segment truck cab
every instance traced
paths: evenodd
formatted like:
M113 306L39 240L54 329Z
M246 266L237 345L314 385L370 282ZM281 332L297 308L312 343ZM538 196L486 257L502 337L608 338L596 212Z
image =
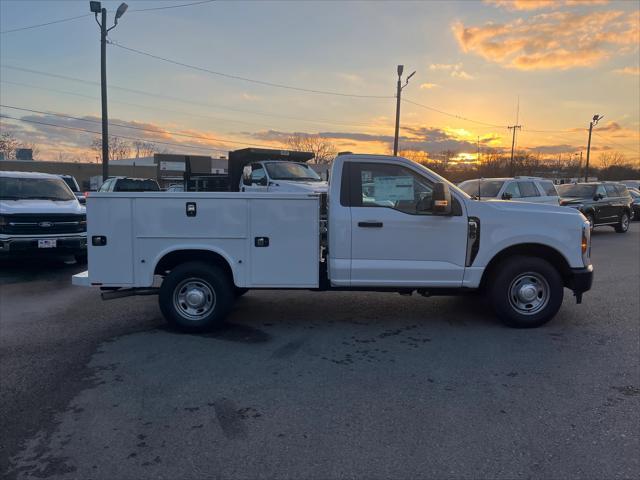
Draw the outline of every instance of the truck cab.
M244 167L243 174L240 183L239 190L245 192L295 192L326 193L329 184L321 178L313 169L303 162L279 161L261 161L252 163Z
M159 305L168 323L183 330L200 331L223 322L237 296L251 289L372 290L424 295L484 293L498 316L507 325L520 328L537 327L549 321L561 307L565 288L572 290L578 302L591 286L593 270L590 260L590 225L577 210L551 205L502 201L485 202L476 200L426 167L400 157L349 154L338 156L333 163L326 204L319 193L262 192L178 193L150 192L91 195L88 202L89 270L74 277L75 284L102 287L107 297L154 292L159 279Z

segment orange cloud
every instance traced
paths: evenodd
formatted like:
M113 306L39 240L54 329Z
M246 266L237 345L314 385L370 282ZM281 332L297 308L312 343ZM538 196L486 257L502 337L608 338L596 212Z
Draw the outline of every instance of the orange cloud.
M429 66L430 70L448 71L451 77L469 80L474 78L472 75L464 71L462 63L457 63L455 64L432 64Z
M587 5L587 6L608 4L608 0L566 0L562 2L558 0L485 0L485 3L498 7L504 8L511 11L527 11L550 8L551 9L558 8L564 5L569 6L574 6Z
M625 67L623 68L614 70L614 72L619 74L626 75L639 76L640 74L640 67Z
M590 67L607 58L619 53L629 53L637 49L640 41L640 15L638 11L628 14L622 11L597 11L584 14L576 14L569 12L555 12L539 14L527 19L520 18L505 24L487 23L481 26L464 26L460 21L451 26L462 52L476 54L489 61L497 63L503 66L522 70L557 69L563 70L578 67Z
M420 86L421 89L432 89L436 87L438 87L438 85L434 83L430 83L426 82L428 83L422 83Z

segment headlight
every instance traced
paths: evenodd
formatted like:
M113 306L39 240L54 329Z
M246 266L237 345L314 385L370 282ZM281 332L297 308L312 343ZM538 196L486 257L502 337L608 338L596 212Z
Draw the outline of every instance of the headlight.
M582 227L582 231L581 248L583 263L586 268L590 263L590 248L591 250L590 238L591 230L589 221L584 221Z

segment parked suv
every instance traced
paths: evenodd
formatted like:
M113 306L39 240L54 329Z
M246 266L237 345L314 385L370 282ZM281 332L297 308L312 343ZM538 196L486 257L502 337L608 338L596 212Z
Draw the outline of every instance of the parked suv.
M65 175L63 174L58 177L62 178L72 191L78 200L82 205L86 204L86 198L84 192L80 191L79 186L75 178L71 175Z
M152 179L135 178L125 177L110 177L101 186L98 191L103 192L133 192L156 191L160 191L160 188L156 180Z
M558 205L559 201L558 194L552 181L536 177L527 177L519 176L512 178L489 178L468 180L459 184L459 188L472 197L482 199L492 199L513 200Z
M74 255L79 262L86 261L86 218L85 207L81 206L73 192L59 176L40 173L0 171L0 256L6 256L45 254L65 254Z
M592 229L597 226L613 226L618 233L624 233L628 230L630 220L632 216L632 199L625 184L611 182L589 182L560 185L557 187L561 200L559 204L577 209L583 213L591 225Z

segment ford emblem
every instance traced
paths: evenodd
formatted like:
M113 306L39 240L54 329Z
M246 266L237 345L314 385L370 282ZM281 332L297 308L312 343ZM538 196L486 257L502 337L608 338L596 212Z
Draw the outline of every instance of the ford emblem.
M39 222L39 227L48 228L53 226L53 224L52 222L44 221L43 222Z

